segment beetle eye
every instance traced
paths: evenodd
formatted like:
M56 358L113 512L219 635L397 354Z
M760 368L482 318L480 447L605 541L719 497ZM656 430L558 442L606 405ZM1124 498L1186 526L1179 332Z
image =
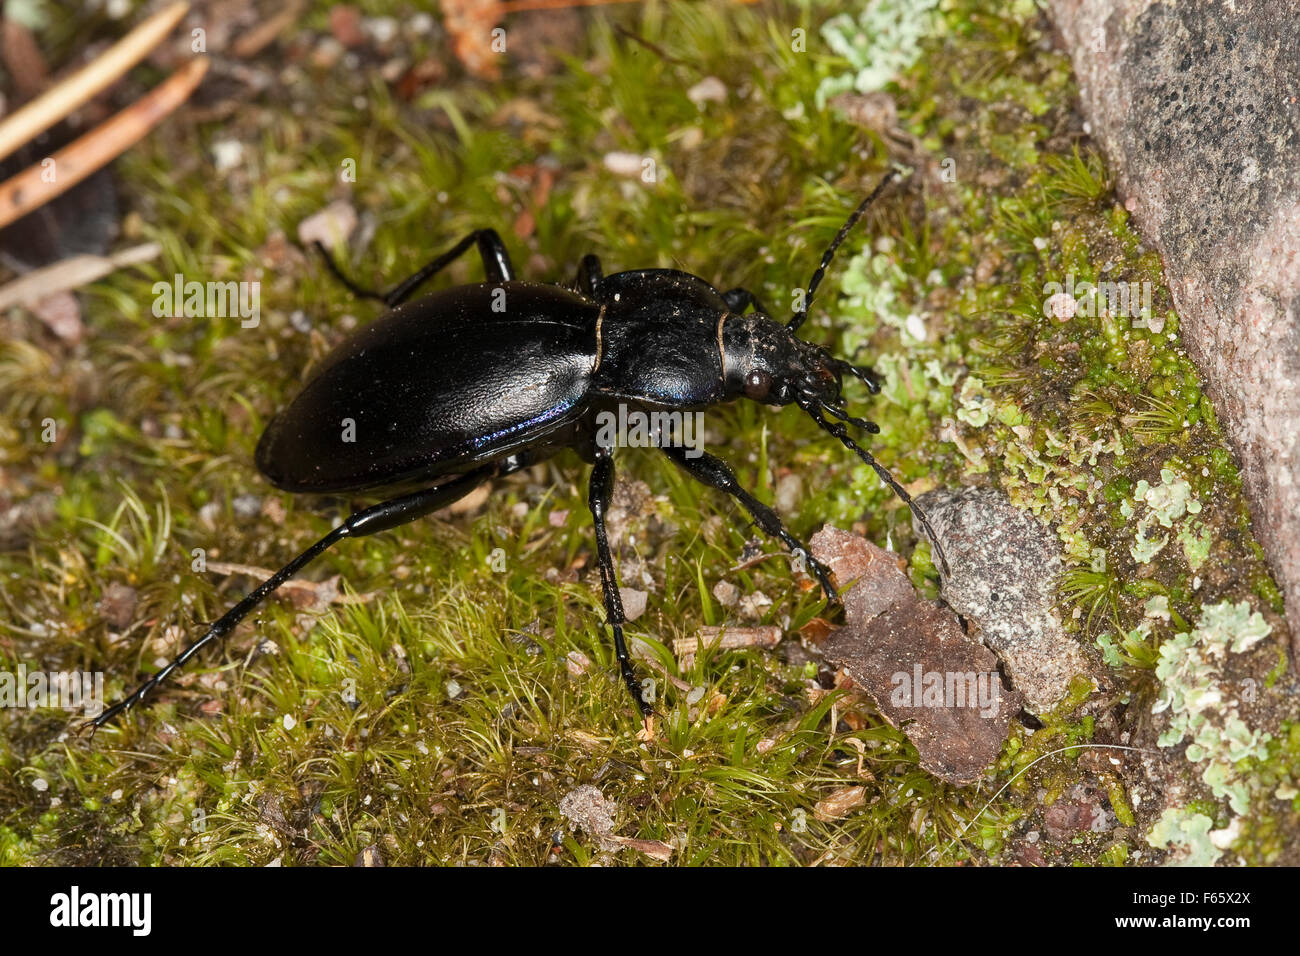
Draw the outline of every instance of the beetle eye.
M767 396L772 384L771 376L767 372L755 369L747 374L744 381L744 390L747 397L754 400L762 400Z

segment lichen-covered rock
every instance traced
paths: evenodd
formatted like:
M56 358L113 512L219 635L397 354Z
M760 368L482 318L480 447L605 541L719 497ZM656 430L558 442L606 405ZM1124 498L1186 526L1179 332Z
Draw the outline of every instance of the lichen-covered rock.
M979 637L999 656L1012 683L1025 697L1030 709L1042 714L1065 696L1074 676L1089 673L1089 666L1077 643L1066 634L1054 607L1062 564L1059 545L1054 535L1029 513L1016 508L998 490L986 488L937 489L916 499L925 511L945 553L952 573L943 580L941 595L958 612L979 628Z
M1143 234L1160 251L1188 350L1198 365L1240 462L1258 537L1285 592L1293 650L1300 651L1300 469L1300 165L1294 160L1300 150L1300 31L1295 26L1295 7L1263 0L1221 0L1196 4L1131 0L1052 0L1051 9L1069 48L1092 130L1116 169L1120 194Z

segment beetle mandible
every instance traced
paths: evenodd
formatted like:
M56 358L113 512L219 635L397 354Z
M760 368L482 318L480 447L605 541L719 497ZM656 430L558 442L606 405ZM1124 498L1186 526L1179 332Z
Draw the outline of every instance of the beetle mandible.
M614 482L612 448L597 442L596 416L621 404L644 411L694 410L743 397L775 407L794 403L860 458L909 506L929 538L945 575L948 563L926 516L902 486L849 434L849 427L876 434L878 425L849 414L840 395L845 375L858 379L875 395L881 388L874 374L796 336L837 248L896 174L891 171L853 212L827 248L809 284L802 308L783 325L744 287L721 292L694 274L668 269L632 270L604 276L597 256L586 255L568 287L517 280L503 241L491 228L473 232L385 294L355 286L321 246L327 267L356 296L380 300L390 310L337 346L291 404L270 421L256 446L256 466L275 487L293 493L399 493L354 513L238 602L174 660L90 723L95 729L141 700L206 646L226 636L252 609L320 554L344 538L365 536L406 524L452 503L481 484L571 448L592 465L588 492L606 613L622 678L644 716L651 714L635 674L622 631L625 620L605 524ZM691 454L669 440L659 448L698 481L732 495L763 530L803 557L830 604L840 601L827 570L784 526L775 512L742 488L726 462L706 453ZM417 288L474 245L485 265L486 282L454 287L410 302ZM341 441L342 422L352 420L352 440Z

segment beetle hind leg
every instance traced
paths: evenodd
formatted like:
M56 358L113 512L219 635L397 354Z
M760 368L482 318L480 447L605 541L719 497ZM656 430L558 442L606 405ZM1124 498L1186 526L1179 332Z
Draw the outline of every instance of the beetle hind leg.
M589 484L589 505L594 520L599 568L607 619L614 636L615 650L622 678L644 718L649 717L653 710L645 699L630 658L623 633L623 626L626 621L607 535L605 519L613 493L614 468L610 449L598 446Z
M433 487L388 500L356 512L274 574L229 610L178 656L119 702L103 711L89 722L96 729L144 699L207 645L222 640L256 607L309 563L344 538L365 536L406 524L460 499L497 471L493 466L485 466Z

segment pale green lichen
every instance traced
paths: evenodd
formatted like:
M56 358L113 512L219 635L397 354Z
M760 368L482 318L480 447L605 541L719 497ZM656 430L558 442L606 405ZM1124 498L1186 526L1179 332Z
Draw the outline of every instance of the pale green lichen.
M828 20L821 28L821 36L832 50L849 61L853 71L823 80L816 91L816 103L820 110L833 95L851 90L866 94L879 90L918 60L922 38L942 30L944 21L937 13L938 0L875 0L855 16L845 13Z
M1135 542L1130 548L1130 552L1135 561L1143 564L1148 563L1168 544L1168 536L1164 536L1158 539L1151 539L1146 537L1144 526L1139 525L1135 537Z
M1096 639L1095 643L1101 649L1105 663L1112 667L1121 667L1124 663L1118 648L1109 634L1101 634Z
M1189 568L1194 572L1199 571L1208 559L1213 539L1212 531L1202 521L1192 521L1177 534L1177 540L1182 546Z
M1127 500L1121 503L1120 510L1125 518L1131 518L1137 514L1134 504L1147 506L1147 512L1136 524L1134 544L1129 548L1133 559L1142 564L1148 563L1168 544L1170 536L1149 537L1148 533L1154 524L1171 530L1178 519L1201 512L1202 505L1192 496L1190 483L1168 468L1162 468L1160 484L1152 486L1144 478L1136 484L1131 502ZM1178 535L1193 571L1197 570L1208 556L1211 535L1198 521L1194 527L1181 529Z
M1169 607L1169 598L1165 595L1157 595L1150 598L1144 605L1144 612L1146 617L1165 621L1169 621L1171 618Z
M1186 514L1200 513L1201 505L1191 494L1191 485L1170 469L1165 468L1161 470L1161 484L1152 487L1144 480L1139 481L1134 492L1134 501L1145 501L1151 510L1151 517L1163 527L1171 528L1174 520L1182 517Z
M1155 849L1172 849L1173 853L1167 865L1195 867L1213 866L1223 854L1214 846L1209 835L1214 823L1208 816L1182 808L1171 807L1166 809L1147 835L1147 843Z
M843 307L846 314L854 316L855 320L845 331L842 348L851 354L867 344L880 322L902 331L906 329L908 316L900 304L898 290L907 288L907 278L893 257L883 252L873 253L868 249L850 260L843 279L843 288L846 295Z
M957 419L976 428L982 427L987 423L997 407L985 391L983 382L978 377L970 376L963 383L958 395L960 407L956 412Z
M1151 709L1153 714L1169 712L1170 727L1157 739L1161 747L1173 747L1189 739L1186 755L1192 763L1206 763L1202 778L1217 798L1227 798L1234 811L1245 814L1250 806L1250 783L1237 772L1236 763L1249 757L1266 760L1270 734L1252 729L1241 719L1223 670L1228 654L1246 651L1272 631L1259 612L1252 612L1248 603L1223 603L1204 607L1198 626L1190 632L1180 633L1161 646L1155 673L1162 684L1160 697Z

